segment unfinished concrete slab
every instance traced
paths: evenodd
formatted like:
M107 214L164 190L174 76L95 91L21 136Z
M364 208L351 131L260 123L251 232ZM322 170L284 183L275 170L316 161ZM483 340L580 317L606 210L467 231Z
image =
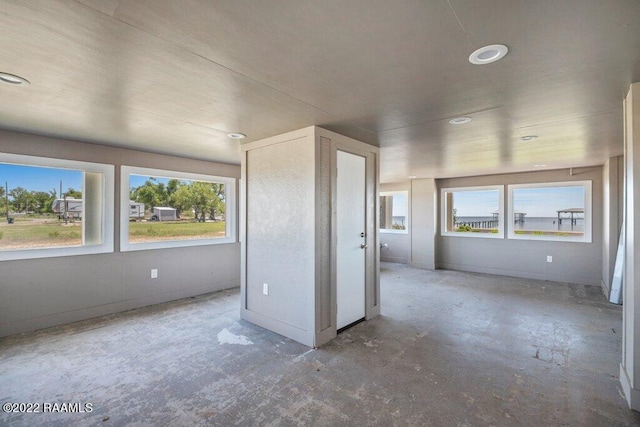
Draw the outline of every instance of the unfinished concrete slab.
M621 334L621 308L607 303L599 288L470 273L418 270L399 264L382 263L382 316L354 327L317 351L240 320L238 290L226 291L7 338L0 340L0 402L92 403L91 413L1 413L1 425L414 425L439 426L640 425L640 414L628 410L618 382Z

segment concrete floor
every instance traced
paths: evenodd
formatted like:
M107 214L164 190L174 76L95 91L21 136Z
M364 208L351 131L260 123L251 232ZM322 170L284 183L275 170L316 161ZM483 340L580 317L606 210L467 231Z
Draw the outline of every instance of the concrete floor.
M382 317L357 325L320 350L314 350L239 320L239 292L234 290L188 299L0 340L0 402L67 402L92 403L92 413L0 414L0 425L151 425L287 425L554 426L558 425L587 426L640 425L640 414L627 409L618 381L621 339L621 308L607 303L599 288L448 271L421 271L398 264L382 263Z

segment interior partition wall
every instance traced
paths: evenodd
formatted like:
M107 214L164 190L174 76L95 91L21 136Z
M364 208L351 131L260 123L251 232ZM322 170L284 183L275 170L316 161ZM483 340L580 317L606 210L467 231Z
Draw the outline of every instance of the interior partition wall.
M340 207L337 201L337 159L339 151L362 157L365 163L365 230L353 230L361 236L357 249L365 254L364 294L365 320L378 316L380 309L379 284L378 189L379 149L375 147L315 126L243 145L242 158L240 237L242 246L241 285L241 314L243 319L312 347L317 347L329 341L337 335L337 248L339 237L337 230L337 213Z

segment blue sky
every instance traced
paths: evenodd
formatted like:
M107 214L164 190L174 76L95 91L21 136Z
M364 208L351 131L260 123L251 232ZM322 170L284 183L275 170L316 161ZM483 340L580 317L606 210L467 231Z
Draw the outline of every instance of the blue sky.
M571 187L556 187L524 188L514 190L514 210L526 213L528 217L556 217L558 210L570 208L584 208L584 188L580 186L573 186Z
M393 193L393 205L392 216L402 216L407 217L407 209L408 205L407 194L401 192L399 193Z
M49 192L54 189L58 194L60 190L60 181L62 181L63 188L63 192L71 188L78 190L82 190L82 171L65 169L16 165L0 163L0 185L4 188L6 181L10 191L15 188L20 187L24 188L30 191L40 191ZM130 186L137 187L143 184L149 178L148 176L130 175ZM168 178L156 178L157 181L167 184L169 180Z
M145 175L135 175L131 174L129 178L129 187L132 188L136 188L144 184L150 177ZM162 178L154 177L156 181L162 183L167 184L169 180L169 178Z
M499 194L497 190L483 190L481 191L466 191L454 192L454 200L453 205L457 212L458 217L472 216L491 217L493 212L498 209Z
M26 166L15 165L0 163L0 184L4 187L7 181L10 192L13 188L21 187L31 191L40 191L49 192L55 189L57 194L60 190L60 181L62 181L63 191L67 191L70 187L78 190L82 190L82 172L77 170L73 170L50 168Z
M580 186L572 186L570 187L550 187L522 188L514 190L514 210L526 213L528 217L556 217L558 210L569 208L584 208L584 188ZM462 191L454 193L454 206L457 210L457 216L477 216L490 217L492 213L498 209L498 190L484 190L482 191Z

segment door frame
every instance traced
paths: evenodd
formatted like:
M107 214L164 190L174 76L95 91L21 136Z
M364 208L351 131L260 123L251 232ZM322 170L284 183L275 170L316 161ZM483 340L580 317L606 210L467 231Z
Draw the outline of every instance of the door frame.
M337 150L337 163L338 169L336 179L337 187L336 224L337 240L335 249L336 256L336 327L338 331L365 319L366 295L366 257L369 250L369 245L367 229L366 180L366 157L361 155L342 150ZM342 256L346 257L343 261Z
M337 333L337 298L337 199L337 152L341 151L360 156L365 157L365 227L367 248L365 258L365 321L380 315L379 262L379 232L378 228L379 202L377 195L379 191L378 176L379 162L377 148L357 141L347 140L331 140L331 203L333 207L331 215L331 265L330 269L331 285L331 292L332 332L335 337Z

